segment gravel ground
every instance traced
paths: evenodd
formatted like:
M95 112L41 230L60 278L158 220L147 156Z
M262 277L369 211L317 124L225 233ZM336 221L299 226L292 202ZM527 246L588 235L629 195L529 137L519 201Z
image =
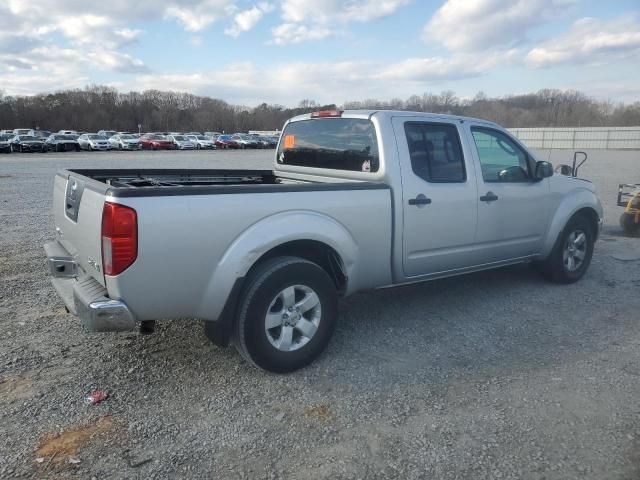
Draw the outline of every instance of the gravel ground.
M558 286L544 282L528 265L429 283L355 295L342 302L339 326L327 353L312 366L293 374L278 377L249 367L233 349L220 349L207 343L199 323L166 322L159 325L154 335L84 333L75 318L66 314L49 281L41 245L52 236L51 189L54 172L61 167L269 167L272 152L162 152L7 155L0 157L0 432L0 477L5 478L367 478L452 478L639 479L640 470L640 239L624 237L619 228L615 196L618 181L640 181L640 152L593 152L582 174L595 182L606 207L607 223L588 275L576 285ZM96 406L87 405L83 399L94 388L106 389L110 397ZM571 154L555 150L550 158L557 163Z

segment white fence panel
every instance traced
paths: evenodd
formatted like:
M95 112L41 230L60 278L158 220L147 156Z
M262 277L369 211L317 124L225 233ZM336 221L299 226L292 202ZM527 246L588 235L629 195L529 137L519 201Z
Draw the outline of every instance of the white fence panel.
M513 128L508 130L526 145L532 148L557 149L640 149L640 127L588 127L584 128Z

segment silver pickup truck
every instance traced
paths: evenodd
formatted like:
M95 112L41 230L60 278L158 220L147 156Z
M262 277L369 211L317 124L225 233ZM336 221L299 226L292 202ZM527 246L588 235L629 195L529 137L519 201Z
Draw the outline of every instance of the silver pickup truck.
M247 361L272 372L290 372L311 362L327 347L338 317L338 298L359 291L429 280L525 262L537 262L548 279L561 283L577 282L587 271L604 214L591 182L555 173L549 163L539 160L499 125L478 119L420 113L383 111L324 111L295 117L286 123L276 153L274 170L180 170L63 170L56 175L54 187L55 240L45 245L54 286L70 311L78 316L88 331L152 330L154 320L176 318L205 320L205 334L220 346L232 341Z

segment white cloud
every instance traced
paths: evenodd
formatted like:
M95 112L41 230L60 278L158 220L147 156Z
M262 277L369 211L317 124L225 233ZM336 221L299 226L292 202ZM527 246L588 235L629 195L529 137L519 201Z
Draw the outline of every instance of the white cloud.
M225 30L225 34L233 37L237 37L242 33L250 30L261 20L265 13L271 12L275 7L271 4L266 2L262 2L257 5L247 10L240 11L234 15L233 25Z
M111 9L104 9L99 5L91 9L91 13L81 13L86 10L86 4L79 5L77 0L58 2L51 0L35 0L27 7L23 1L7 0L0 10L0 63L12 71L19 69L39 71L60 80L69 76L81 77L80 67L97 68L101 70L131 73L140 73L148 70L141 60L119 52L121 48L137 41L143 31L130 28L123 22L121 12L117 9L125 4L119 0L115 0ZM58 40L51 36L57 32L67 40L69 46L62 48ZM64 65L66 71L60 71L58 64ZM34 82L37 86L45 82ZM65 86L69 82L61 81Z
M323 26L313 26L309 27L305 25L290 23L285 23L271 29L273 38L272 43L279 45L293 44L311 40L320 40L328 37L333 34L332 30Z
M640 61L640 23L636 17L632 16L606 21L590 18L584 18L576 21L568 32L555 38L550 39L539 46L530 50L526 57L527 65L534 68L543 67L548 67L560 64L606 64L626 58L634 58L634 61Z
M191 2L184 4L169 4L165 10L165 18L172 18L177 20L187 31L194 32L198 32L204 29L217 20L227 17L235 12L237 8L232 0L202 0L198 2Z
M442 44L452 51L479 51L494 47L511 47L525 40L529 30L564 12L575 3L575 0L515 0L507 2L503 0L448 0L435 13L424 29L425 40L434 40Z
M400 7L408 4L411 0L287 0L283 0L281 4L282 16L285 21L298 23L310 21L318 23L341 22L366 22L384 17L393 14Z
M400 80L434 82L440 80L450 80L474 77L480 76L500 64L513 63L518 55L518 50L513 49L508 51L501 51L484 55L480 58L475 55L463 54L446 57L412 58L390 65L382 70L376 77L387 80Z
M472 67L465 56L448 59L435 57L423 59L415 58L391 64L377 61L307 62L280 63L261 68L250 62L237 63L220 67L210 71L184 75L178 74L139 75L134 82L134 89L168 89L212 96L239 103L254 104L264 100L289 105L303 98L312 98L322 102L339 102L360 98L388 98L394 95L402 96L419 91L429 85L435 88L451 88L452 82L459 79L479 76L487 72L499 60L496 56Z
M282 0L281 4L282 18L284 23L272 30L274 44L282 45L310 40L319 40L332 35L336 24L344 24L352 22L368 22L388 16L394 13L401 7L408 4L412 0Z

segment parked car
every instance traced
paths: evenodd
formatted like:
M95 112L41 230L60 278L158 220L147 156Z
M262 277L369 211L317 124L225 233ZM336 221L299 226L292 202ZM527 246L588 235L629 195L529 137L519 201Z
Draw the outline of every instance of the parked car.
M59 134L70 135L79 135L79 133L77 131L73 130L59 130L58 132Z
M193 135L200 136L204 135L200 132L186 132L184 135L191 136Z
M130 134L117 134L110 137L109 140L112 149L127 150L137 150L142 149L138 138Z
M107 138L101 135L89 133L79 135L78 141L80 148L84 150L94 151L95 150L106 151L111 149L110 143Z
M204 136L211 137L216 137L223 134L220 132L204 132Z
M11 151L16 152L43 152L43 153L47 151L47 147L45 144L43 139L34 136L26 135L15 135L10 141Z
M118 133L117 131L107 130L100 130L96 133L108 139L110 138Z
M260 144L260 148L274 148L277 146L278 140L272 137L264 136L257 136L256 139L259 143Z
M590 181L554 173L551 163L541 161L505 129L489 121L438 114L392 111L328 111L297 116L286 123L272 170L200 170L178 169L67 170L56 174L53 199L56 239L45 246L53 282L68 307L90 331L121 331L150 326L157 318L204 319L206 335L221 346L232 342L250 363L274 372L289 372L309 364L326 348L337 324L339 297L366 290L426 281L514 264L536 262L548 278L559 283L575 283L587 272L603 219L603 209ZM176 282L176 272L181 272L189 280Z
M209 138L203 135L197 135L193 134L185 135L191 142L195 144L197 149L213 149L217 148L215 142Z
M175 148L174 143L170 140L168 140L166 136L161 134L152 133L146 134L140 137L139 141L141 146L143 149L160 150L171 150Z
M242 146L234 139L232 135L220 135L216 138L215 143L218 147L226 149L238 149Z
M57 152L68 151L80 151L80 146L78 142L78 137L75 135L55 134L51 134L45 141L48 150Z
M13 137L13 135L8 133L0 133L0 153L11 153L11 140Z
M242 148L259 148L259 144L257 140L253 136L246 134L233 134L232 139Z
M25 129L21 128L19 129L14 129L13 132L14 135L27 136L36 136L32 134L33 130L31 129Z
M30 135L46 139L47 138L53 133L47 130L31 130L29 134Z
M0 130L0 134L7 134L14 135L13 130L11 129L2 129L4 130Z
M184 135L171 134L167 136L167 139L173 142L174 146L176 150L192 150L196 148L196 144L194 143Z

